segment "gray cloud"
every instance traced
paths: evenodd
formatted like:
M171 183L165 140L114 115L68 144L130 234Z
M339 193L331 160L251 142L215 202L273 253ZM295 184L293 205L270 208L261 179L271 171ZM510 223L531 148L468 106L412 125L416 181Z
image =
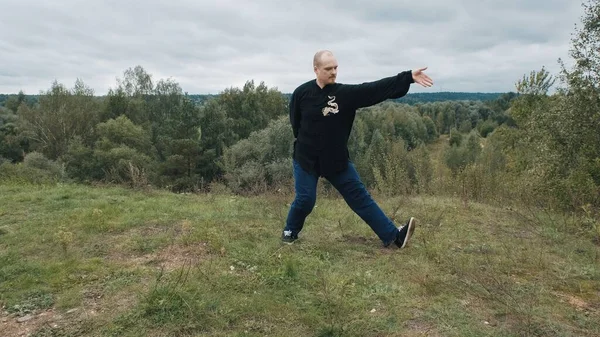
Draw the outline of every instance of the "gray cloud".
M338 81L349 83L369 81L425 65L436 84L430 90L414 86L412 91L474 91L489 92L514 90L514 83L525 74L544 66L553 73L558 71L557 58L567 59L571 35L583 12L578 1L553 0L519 1L464 0L459 3L437 0L408 1L404 0L346 0L287 2L272 0L243 1L239 0L203 1L181 0L168 2L153 0L143 2L125 1L104 1L86 2L67 0L48 2L20 0L3 0L0 15L0 93L46 91L55 79L70 88L79 77L98 94L105 94L127 68L142 65L156 80L172 78L188 93L217 93L231 86L241 86L248 80L260 81L289 93L299 84L313 77L311 63L314 52L319 49L331 49L336 55L340 64Z

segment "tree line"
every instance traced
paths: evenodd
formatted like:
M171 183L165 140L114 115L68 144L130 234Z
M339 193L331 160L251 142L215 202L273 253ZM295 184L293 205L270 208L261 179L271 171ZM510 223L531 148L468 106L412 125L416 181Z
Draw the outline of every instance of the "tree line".
M79 80L70 88L56 82L34 102L22 94L5 102L0 114L0 159L13 164L23 162L28 155L41 156L64 167L66 177L78 182L100 181L136 184L150 184L179 191L200 189L214 181L226 181L236 186L249 187L260 182L270 185L290 176L290 160L293 140L288 120L288 95L249 80L242 88L229 88L199 104L195 103L175 81L162 79L154 82L151 75L139 65L126 71L104 98L95 96L92 90ZM434 141L439 135L456 128L465 133L479 127L485 133L504 122L506 118L500 104L477 101L450 101L411 106L392 101L359 111L350 142L353 158L365 158L364 168L368 183L374 182L367 163L373 161L381 142L403 140L409 150Z
M435 92L431 93L409 93L405 96L394 100L398 102L412 105L424 103L444 101L494 101L504 93L490 93L468 92ZM21 101L25 100L32 104L37 103L40 95L25 94L22 90L17 94L0 94L0 106L5 106L10 109L18 105ZM217 94L188 94L187 97L197 105L201 105L208 100L219 95ZM284 96L288 101L292 93L283 93Z

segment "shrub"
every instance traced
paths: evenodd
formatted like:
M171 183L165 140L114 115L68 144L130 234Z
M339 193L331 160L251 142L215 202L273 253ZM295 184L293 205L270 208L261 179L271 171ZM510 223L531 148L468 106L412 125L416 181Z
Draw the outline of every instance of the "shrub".
M291 160L293 141L293 136L288 117L282 117L271 122L267 128L253 133L246 139L242 140L225 150L222 162L225 172L225 180L232 192L255 191L260 191L286 182L292 178L292 164Z
M489 119L484 122L478 127L479 133L482 137L486 137L492 132L493 132L498 125L497 123Z
M34 167L27 166L22 163L13 164L8 162L0 164L0 181L17 183L22 184L50 184L59 181L58 177L54 176L48 172Z
M449 145L451 146L455 146L453 145L460 146L462 142L462 135L457 129L453 128L450 130Z

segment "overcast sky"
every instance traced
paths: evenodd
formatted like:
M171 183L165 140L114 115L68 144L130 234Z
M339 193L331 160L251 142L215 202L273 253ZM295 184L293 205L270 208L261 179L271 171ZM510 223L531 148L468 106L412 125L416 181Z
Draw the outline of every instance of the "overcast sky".
M248 80L262 82L283 92L290 92L299 84L313 78L312 57L318 49L332 49L339 62L338 83L359 83L393 75L401 71L426 66L435 83L432 88L424 89L414 85L410 92L439 91L514 92L514 83L525 74L544 66L553 74L559 70L557 58L569 61L570 38L583 13L580 0L417 0L330 0L326 1L238 0L133 0L110 1L40 0L0 0L0 93L15 93L21 90L30 95L49 89L54 79L72 89L77 77L101 96L114 87L126 69L140 64L155 80L171 78L190 94L216 94L229 87L241 87Z

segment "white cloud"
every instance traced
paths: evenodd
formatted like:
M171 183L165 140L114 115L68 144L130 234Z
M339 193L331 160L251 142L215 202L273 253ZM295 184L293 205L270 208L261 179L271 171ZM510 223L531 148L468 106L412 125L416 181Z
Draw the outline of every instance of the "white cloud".
M518 1L463 0L459 3L437 0L405 1L395 0L352 1L348 0L315 1L238 0L190 1L104 1L86 2L70 0L43 1L1 0L0 25L0 93L13 93L22 90L31 94L48 89L55 79L69 87L79 77L98 94L105 94L127 68L140 65L156 79L173 78L188 93L217 93L230 86L241 86L248 80L260 81L289 93L299 84L313 77L311 65L313 53L319 49L331 49L336 55L340 65L338 81L349 83L369 81L421 66L429 66L428 72L436 83L433 88L425 89L414 86L412 91L469 91L492 92L514 90L514 83L526 73L544 66L553 73L558 71L557 58L567 59L571 35L582 14L582 8L577 1L552 0Z

